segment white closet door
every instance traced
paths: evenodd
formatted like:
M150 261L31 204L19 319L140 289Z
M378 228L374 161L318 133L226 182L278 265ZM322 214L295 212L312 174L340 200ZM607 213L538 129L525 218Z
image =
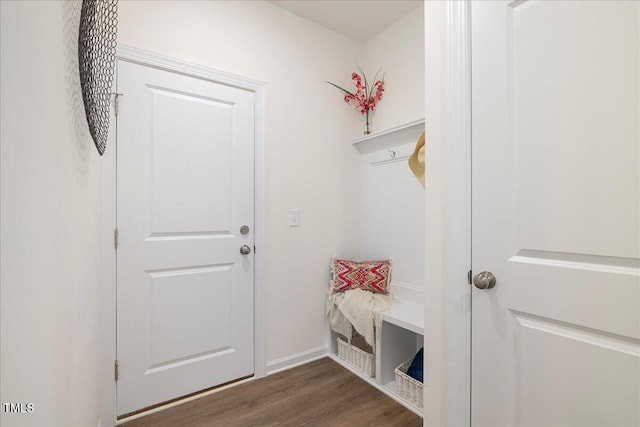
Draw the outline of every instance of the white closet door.
M472 3L473 224L472 257L474 275L486 269L495 275L497 282L493 289L472 288L472 426L640 426L640 54L640 1L484 1Z

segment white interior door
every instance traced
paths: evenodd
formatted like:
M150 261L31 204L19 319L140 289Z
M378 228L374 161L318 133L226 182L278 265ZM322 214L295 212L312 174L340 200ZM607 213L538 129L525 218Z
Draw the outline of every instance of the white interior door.
M473 212L472 261L474 274L484 270L492 272L498 281L493 289L472 288L472 426L640 426L640 142L640 1L542 1L472 2L472 104Z
M118 67L119 113L117 123L117 224L119 232L119 246L117 250L117 353L120 376L117 385L118 414L124 414L252 374L254 367L254 261L253 257L254 211L254 93L204 80L119 60ZM245 244L251 254L242 255L239 250ZM243 225L250 227L245 235L240 230Z

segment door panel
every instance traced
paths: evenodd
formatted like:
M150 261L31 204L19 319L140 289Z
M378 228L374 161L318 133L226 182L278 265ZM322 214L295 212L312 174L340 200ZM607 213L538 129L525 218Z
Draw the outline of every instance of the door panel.
M507 8L511 22L508 32L510 55L507 63L512 86L510 90L511 140L516 150L514 158L520 247L555 252L634 258L640 258L637 239L628 238L640 234L638 218L634 209L618 209L628 203L637 205L639 194L637 148L628 144L638 139L638 14L633 3L612 5L596 2L561 2L528 2Z
M253 255L240 255L239 248L244 244L253 247L253 194L254 104L253 93L204 80L121 61L118 65L118 91L124 94L119 101L117 156L117 221L119 232L119 246L117 252L117 348L120 376L117 387L119 415L253 374ZM242 236L239 229L246 224L252 231Z
M473 273L489 270L498 278L495 289L472 289L472 425L477 426L536 426L639 425L640 419L640 268L640 2L606 2L521 1L515 2L472 2L472 41Z
M152 235L171 233L231 233L231 209L220 209L218 203L223 202L230 207L231 193L231 130L233 104L190 94L178 93L158 88L149 88L149 95L151 99L153 140L151 163L152 177ZM191 141L181 145L180 141Z
M150 322L151 342L150 355L150 370L182 362L185 358L209 356L231 349L230 317L231 275L231 265L148 272L152 311ZM194 295L200 296L197 300L192 299ZM183 313L189 313L188 317Z
M514 312L518 324L516 334L518 347L516 359L516 365L519 376L517 383L518 406L516 411L520 425L537 426L631 426L638 416L638 356L636 347L624 339L594 330L578 328L574 325ZM635 374L635 378L628 377Z

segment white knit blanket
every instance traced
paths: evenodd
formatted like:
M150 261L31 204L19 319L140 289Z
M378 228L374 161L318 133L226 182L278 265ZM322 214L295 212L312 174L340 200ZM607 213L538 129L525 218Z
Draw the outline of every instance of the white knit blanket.
M389 309L394 300L391 294L386 294L375 293L359 289L351 289L344 292L329 293L327 299L326 309L330 324L332 330L345 336L350 340L353 326L359 334L363 335L367 343L375 348L375 329L380 327L382 322L382 314Z

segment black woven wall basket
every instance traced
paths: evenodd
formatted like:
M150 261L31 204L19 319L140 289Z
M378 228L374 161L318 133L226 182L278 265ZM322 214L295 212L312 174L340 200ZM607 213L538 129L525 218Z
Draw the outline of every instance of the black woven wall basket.
M78 47L79 73L85 112L90 133L99 154L103 155L106 148L109 127L110 113L111 88L115 71L116 38L117 32L117 0L83 0L82 4L79 28Z

